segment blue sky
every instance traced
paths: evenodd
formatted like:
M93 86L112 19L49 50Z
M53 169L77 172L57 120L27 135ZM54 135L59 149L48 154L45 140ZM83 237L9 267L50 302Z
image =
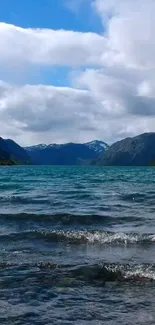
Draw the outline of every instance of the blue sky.
M27 27L42 28L62 29L82 31L90 31L101 32L101 23L99 17L91 8L91 1L84 0L79 7L74 3L81 1L79 0L42 0L1 0L0 20L27 28Z
M81 0L1 0L0 21L4 22L25 28L44 28L60 30L59 29L76 31L101 33L103 30L102 24L99 16L92 8L90 0L79 1ZM68 76L72 68L62 67L49 67L43 66L41 67L37 67L33 69L33 73L29 72L13 78L15 82L26 82L33 84L39 83L56 85L57 86L67 86L71 84ZM8 81L8 75L5 73L3 80Z

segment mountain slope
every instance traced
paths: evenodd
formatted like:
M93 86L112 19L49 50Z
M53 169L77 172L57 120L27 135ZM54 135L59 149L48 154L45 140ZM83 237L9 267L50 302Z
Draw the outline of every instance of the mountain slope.
M11 160L11 155L5 142L3 138L0 137L0 165L13 165L14 163L12 159Z
M14 141L10 139L5 139L7 140L4 140L8 150L8 152L10 152L12 159L16 161L21 164L29 164L31 161L29 156L27 152L15 142Z
M10 157L10 154L6 144L3 138L0 137L0 158L7 159L11 158Z
M103 156L96 160L92 162L93 165L114 166L145 166L152 165L155 160L155 133L145 133L138 136L131 138L127 138L122 140L115 143L111 146L109 148L103 155Z
M35 146L25 148L32 161L34 164L49 165L72 165L81 164L87 160L91 160L99 157L104 151L108 146L107 144L101 141L94 141L83 144L74 143L60 144L52 144L48 145L42 144Z
M30 158L25 150L12 140L8 139L6 140L0 137L0 165L4 165L21 164L26 164L31 162Z

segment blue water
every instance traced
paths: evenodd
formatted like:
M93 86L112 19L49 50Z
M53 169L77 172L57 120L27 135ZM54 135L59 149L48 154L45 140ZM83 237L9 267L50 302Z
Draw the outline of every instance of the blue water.
M23 325L38 324L42 325L59 324L67 325L71 324L90 325L108 324L112 325L147 324L155 324L155 180L155 168L150 168L74 167L56 167L50 166L32 167L17 166L19 167L0 167L0 324Z

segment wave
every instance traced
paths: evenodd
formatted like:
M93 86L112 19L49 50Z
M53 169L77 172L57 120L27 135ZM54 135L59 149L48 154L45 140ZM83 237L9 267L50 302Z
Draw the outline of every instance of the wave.
M129 194L125 194L121 196L121 198L123 201L127 201L132 202L130 201L143 202L147 197L147 195L142 193L143 194L139 193L127 193Z
M34 205L43 204L50 204L50 202L48 198L46 197L42 197L44 196L39 197L39 196L35 198L26 197L18 196L19 195L14 196L12 195L8 196L2 195L4 196L0 196L0 202L4 204L5 203L13 204L18 205L23 204L27 205L36 204Z
M30 232L26 233L26 236L33 238L44 239L48 241L57 242L67 242L71 244L82 244L86 243L93 244L102 244L100 245L107 244L126 244L124 245L131 244L150 244L155 243L155 234L139 234L133 233L129 234L123 233L97 231L71 231L55 230L53 231L38 231Z
M155 264L111 264L101 263L92 265L88 264L80 265L60 265L49 262L49 263L40 262L36 264L15 265L7 264L0 265L0 270L6 269L11 269L17 270L13 272L18 281L18 273L23 280L23 276L30 280L34 282L43 281L55 285L59 284L64 285L79 285L79 283L86 285L103 285L107 282L127 283L130 282L141 284L155 281Z
M129 233L114 232L104 231L78 231L70 230L72 231L55 230L51 231L41 230L37 230L39 231L33 230L35 231L26 231L18 233L12 233L5 235L1 235L0 238L1 241L7 240L7 243L10 239L15 241L27 239L28 240L43 240L49 242L66 242L72 244L83 244L88 243L86 244L113 245L135 245L133 244L142 245L148 245L155 244L155 234L151 234Z
M101 224L106 226L107 225L122 224L125 222L129 222L129 223L143 220L140 216L132 216L118 217L109 215L104 212L100 213L102 214L90 214L64 213L42 214L23 213L15 214L0 214L0 220L16 222L25 221L29 221L40 222L44 223L45 222L49 222L55 224L70 225L77 224L84 225Z
M148 205L152 202L154 203L155 196L155 192L153 191L145 191L145 193L140 193L134 192L120 195L120 199L121 201L125 201L131 203L131 202L134 203L134 202L137 203L143 203L143 202Z
M110 282L116 282L114 281L125 282L131 281L138 282L151 281L155 281L155 265L146 264L137 265L108 264L110 265L103 264L97 265L98 264L94 265L91 265L78 267L76 268L71 272L76 279L82 279L93 283L94 282L101 284L101 283Z

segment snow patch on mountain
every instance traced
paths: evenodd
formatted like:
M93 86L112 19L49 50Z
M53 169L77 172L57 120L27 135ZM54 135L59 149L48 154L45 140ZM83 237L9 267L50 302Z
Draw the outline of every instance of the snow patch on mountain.
M93 140L95 141L92 141L84 144L87 146L91 149L95 151L95 152L102 153L103 153L103 151L108 149L109 147L105 142L97 140Z
M99 154L104 152L104 150L107 150L109 146L104 142L102 141L97 140L93 140L93 141L85 143L82 144L86 146L90 149L98 153L99 153ZM57 144L53 143L48 145L44 144L40 144L28 147L25 147L26 150L30 152L30 151L37 150L44 150L48 148L57 148L57 149L63 146L67 145L69 144Z

